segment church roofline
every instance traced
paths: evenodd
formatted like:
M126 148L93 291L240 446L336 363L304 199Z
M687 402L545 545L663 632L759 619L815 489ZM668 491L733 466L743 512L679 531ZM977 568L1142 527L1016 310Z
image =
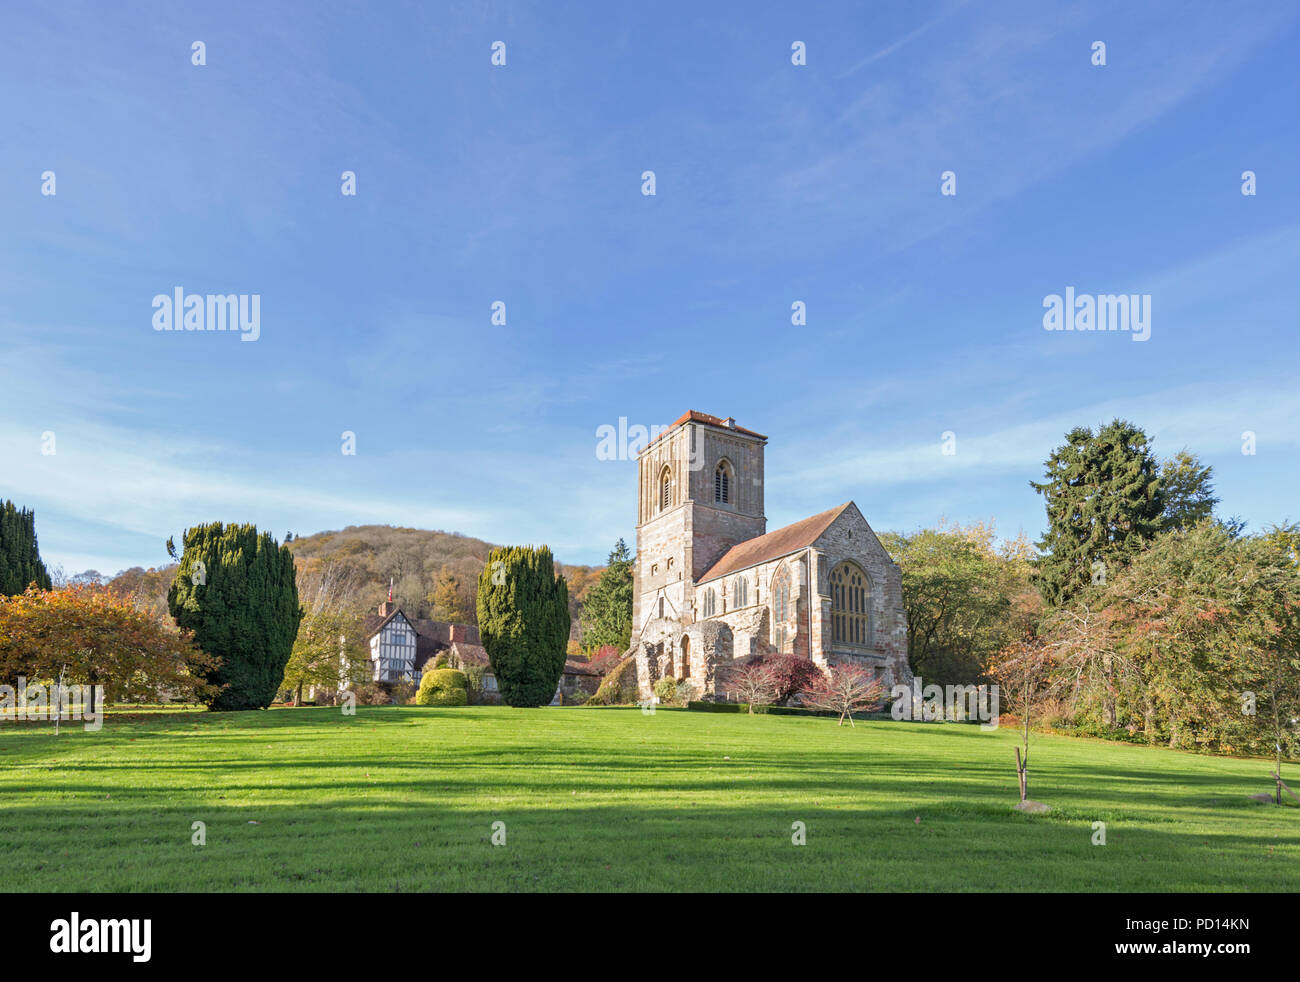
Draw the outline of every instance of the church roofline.
M665 430L648 443L641 453L645 452L655 445L658 441L677 429L681 425L691 422L702 424L727 432L746 436L763 441L768 440L767 436L748 429L735 424L734 418L722 418L693 410L689 410L676 420Z
M857 507L850 501L784 527L735 545L696 581L698 585L786 556L809 547L850 507Z

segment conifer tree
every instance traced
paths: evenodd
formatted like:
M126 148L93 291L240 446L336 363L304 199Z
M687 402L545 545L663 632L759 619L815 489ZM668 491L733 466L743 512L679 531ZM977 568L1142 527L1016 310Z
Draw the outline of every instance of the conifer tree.
M40 558L35 527L34 512L25 508L19 510L12 501L6 500L0 507L0 596L11 596L22 594L33 582L42 590L52 589L52 582L45 565Z
M1048 553L1039 562L1034 579L1048 604L1061 607L1091 585L1105 582L1108 571L1120 568L1161 530L1165 502L1159 475L1159 466L1150 451L1145 433L1130 423L1116 419L1095 434L1087 427L1074 428L1046 462L1046 481L1030 485L1044 496L1049 527L1038 547Z
M514 707L533 707L547 705L553 697L563 671L570 628L567 587L564 577L556 573L549 547L502 547L491 551L480 577L477 599L478 627L504 702Z
M293 555L289 547L277 544L269 533L258 533L254 525L224 525L218 522L185 530L180 564L168 593L168 607L178 626L194 631L194 641L201 650L220 659L220 663L206 680L222 687L210 706L218 711L269 707L282 683L303 613L299 605Z
M591 588L582 608L583 642L590 647L613 645L621 652L629 648L632 623L633 593L632 556L624 540L620 538L608 558L608 564L596 585Z

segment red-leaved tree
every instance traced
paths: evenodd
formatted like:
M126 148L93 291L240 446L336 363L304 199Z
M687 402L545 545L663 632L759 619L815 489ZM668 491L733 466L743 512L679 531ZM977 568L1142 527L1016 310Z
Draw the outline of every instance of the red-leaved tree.
M759 660L770 670L772 682L775 690L775 703L785 704L794 696L804 691L814 684L822 673L819 667L810 659L790 654L777 654L763 657Z
M837 665L830 668L828 672L818 672L817 678L801 694L802 701L811 708L839 713L838 725L842 726L846 718L854 726L852 714L856 712L866 712L878 708L887 693L886 686L871 673L855 666L847 665Z
M747 703L751 714L755 705L768 705L775 701L777 696L777 680L772 668L761 660L734 663L724 671L725 684L728 691Z

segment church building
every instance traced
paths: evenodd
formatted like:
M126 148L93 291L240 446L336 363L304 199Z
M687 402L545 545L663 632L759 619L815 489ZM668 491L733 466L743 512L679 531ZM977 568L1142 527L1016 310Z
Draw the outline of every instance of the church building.
M817 665L853 664L873 672L886 684L911 683L900 572L852 501L768 533L764 505L764 455L767 437L725 419L689 410L638 453L639 486L632 643L640 695L648 699L656 681L670 674L704 698L725 698L727 666L751 656L784 653L812 659Z

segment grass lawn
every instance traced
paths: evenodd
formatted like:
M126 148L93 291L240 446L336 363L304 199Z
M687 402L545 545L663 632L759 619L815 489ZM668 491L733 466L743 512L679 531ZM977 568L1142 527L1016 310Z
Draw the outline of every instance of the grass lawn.
M1216 758L1066 737L1033 736L1029 796L1054 808L1046 817L1015 813L1014 732L958 725L869 722L839 729L828 719L622 709L361 707L352 718L328 708L239 713L109 715L98 734L66 722L57 740L48 724L0 723L0 888L10 891L469 890L867 890L1264 891L1300 889L1300 808L1255 804L1246 795L1271 789L1268 762ZM1105 821L1107 845L1093 846L1092 822ZM206 846L190 843L195 821L206 823ZM505 822L507 844L492 846L492 824ZM807 825L807 845L790 842L795 821Z

